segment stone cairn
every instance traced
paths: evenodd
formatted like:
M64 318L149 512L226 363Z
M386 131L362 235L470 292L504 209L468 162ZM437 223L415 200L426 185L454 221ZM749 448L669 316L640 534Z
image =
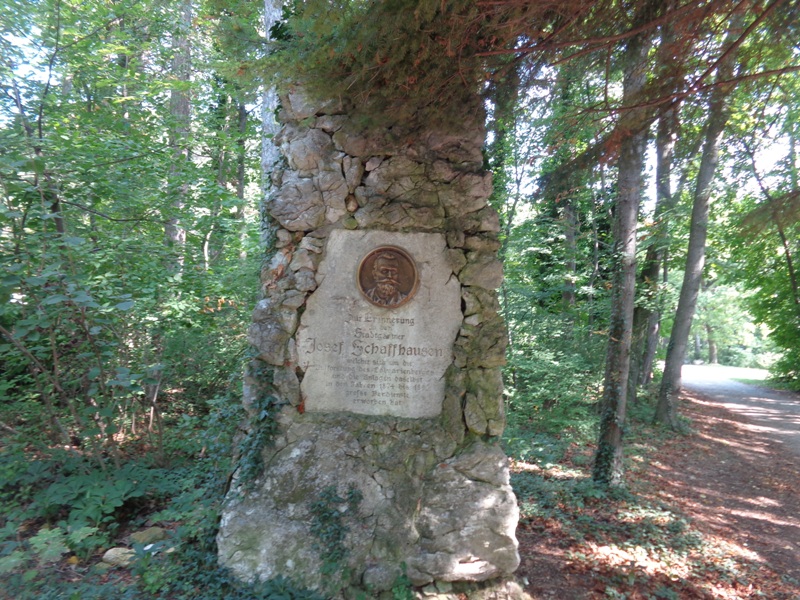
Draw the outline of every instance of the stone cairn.
M509 576L520 564L515 533L518 515L506 458L497 442L505 425L501 375L507 336L494 290L502 283L502 266L497 258L499 222L496 212L486 204L492 190L491 175L483 170L483 129L474 118L457 132L402 126L363 128L338 105L315 106L301 95L292 93L282 97L281 130L274 140L284 158L273 174L273 189L265 210L277 225L274 254L261 272L262 296L254 312L248 338L258 353L246 372L244 404L252 414L264 396L274 398L276 431L261 453L263 469L253 482L234 481L225 503L218 538L220 561L245 580L285 577L330 597L392 598L391 588L403 577L427 591L426 596L456 598L455 591L470 589L469 597L522 598L521 591ZM453 346L453 359L445 374L445 391L440 415L419 419L304 410L296 336L308 297L319 287L318 270L331 231L342 230L439 233L445 237L447 262L460 285L462 322Z

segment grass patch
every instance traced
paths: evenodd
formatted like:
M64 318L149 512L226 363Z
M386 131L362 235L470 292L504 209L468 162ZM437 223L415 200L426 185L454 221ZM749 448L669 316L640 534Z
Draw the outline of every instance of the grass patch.
M741 383L778 391L788 391L795 392L796 383L794 384L774 379L758 379L738 378L734 378L731 380Z

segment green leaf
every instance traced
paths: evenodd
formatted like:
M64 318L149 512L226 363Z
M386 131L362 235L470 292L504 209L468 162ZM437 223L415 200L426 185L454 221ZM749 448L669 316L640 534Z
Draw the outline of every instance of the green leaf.
M32 547L36 552L40 561L45 563L58 561L61 556L70 551L66 544L66 537L63 530L57 527L52 529L47 528L43 528L33 537L29 540Z
M71 532L67 535L69 540L72 544L76 545L88 537L94 534L98 531L97 527L83 526Z
M82 290L73 296L72 300L77 304L86 305L94 303L93 298L88 294Z
M129 309L134 306L135 302L132 300L129 300L118 303L113 307L117 310L125 311Z
M39 571L34 569L33 569L26 571L23 575L23 580L27 583L31 582L39 576Z
M57 294L50 296L46 297L41 303L45 305L52 305L60 303L69 300L69 298L62 294Z
M15 550L10 554L0 558L0 574L9 573L15 570L19 567L27 562L27 558L26 553L20 550Z

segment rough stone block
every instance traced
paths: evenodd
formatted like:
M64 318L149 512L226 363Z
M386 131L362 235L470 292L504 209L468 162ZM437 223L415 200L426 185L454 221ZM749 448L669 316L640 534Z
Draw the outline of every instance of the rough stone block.
M360 159L346 155L343 159L342 166L343 171L348 188L349 193L354 193L355 189L361 184L365 170L365 167L363 163Z
M284 179L284 184L272 197L272 202L269 208L269 212L281 225L285 229L291 231L306 231L318 228L325 222L325 206L322 194L316 187L312 179L298 177L295 173L288 173Z
M127 568L133 564L136 554L133 549L120 547L110 549L105 552L102 558L103 562L114 566Z
M299 121L320 114L341 114L345 109L343 102L338 99L333 99L319 100L311 97L299 87L295 87L287 93L280 96L281 109L279 113L279 117L282 122L293 121Z
M502 432L505 422L502 375L499 369L484 369L478 368L469 371L466 384L467 394L467 401L465 407L465 419L471 430L482 435L498 435Z
M459 278L463 285L468 286L474 286L490 290L496 289L502 284L503 276L503 272L502 263L496 258L490 254L479 252L469 252L467 255L467 263L459 274Z
M282 145L282 149L287 159L289 167L303 176L309 177L320 171L329 170L335 163L331 156L334 149L333 143L329 135L319 129L304 129L303 133L289 139Z

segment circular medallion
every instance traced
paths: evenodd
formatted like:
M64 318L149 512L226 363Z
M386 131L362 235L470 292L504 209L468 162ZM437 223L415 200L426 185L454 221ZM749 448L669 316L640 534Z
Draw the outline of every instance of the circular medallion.
M357 278L358 287L365 298L373 305L388 308L395 308L403 305L412 299L417 290L419 281L416 265L410 255L403 249L393 246L381 246L371 251L363 258L358 267Z

